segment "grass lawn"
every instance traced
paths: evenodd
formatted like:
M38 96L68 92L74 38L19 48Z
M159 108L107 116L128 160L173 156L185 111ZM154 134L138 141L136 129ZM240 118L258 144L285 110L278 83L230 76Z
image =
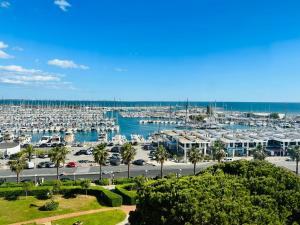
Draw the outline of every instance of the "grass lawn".
M83 222L84 225L115 225L120 222L124 220L126 218L126 214L123 211L119 210L110 210L112 211L107 211L98 213L80 216L72 218L65 219L54 221L53 220L52 225L71 225L76 222L79 221Z
M92 209L98 209L102 207L95 197L93 196L78 195L78 196L74 198L70 198L66 199L61 196L56 196L54 200L59 202L59 208L55 211L40 211L39 207L43 206L48 200L39 200L34 197L30 196L26 198L22 196L17 200L6 200L0 197L0 223L1 225L31 220L33 219L47 217L57 215L65 214L80 211L84 211Z

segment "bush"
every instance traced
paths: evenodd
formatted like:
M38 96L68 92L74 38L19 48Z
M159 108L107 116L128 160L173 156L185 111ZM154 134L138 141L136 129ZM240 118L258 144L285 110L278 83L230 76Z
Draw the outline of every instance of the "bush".
M67 180L63 181L60 181L62 186L79 186L81 181L79 180L74 181L72 180ZM57 182L56 180L52 180L50 181L46 181L42 184L40 185L43 186L54 186Z
M5 182L1 184L0 187L0 188L15 187L22 187L22 183L10 182Z
M59 203L52 200L53 201L47 202L46 202L44 206L40 207L40 210L43 211L53 211L58 209Z
M10 199L10 197L15 196L13 197L21 196L25 194L22 188L20 187L16 187L12 188L8 187L6 188L0 188L0 197L4 197L5 198Z
M96 196L99 196L104 202L105 203L109 206L116 207L121 206L123 201L122 202L122 197L119 195L103 188L98 186L93 186L88 189L88 194Z
M117 194L120 194L122 196L124 204L129 205L135 205L136 203L136 198L137 194L136 190L133 190L136 188L136 184L124 184L126 185L122 185L116 186L115 190Z
M103 186L106 186L110 184L109 179L108 178L104 178L101 180L97 180L96 179L95 184Z
M132 183L134 182L134 178L118 178L114 180L114 184L118 185Z

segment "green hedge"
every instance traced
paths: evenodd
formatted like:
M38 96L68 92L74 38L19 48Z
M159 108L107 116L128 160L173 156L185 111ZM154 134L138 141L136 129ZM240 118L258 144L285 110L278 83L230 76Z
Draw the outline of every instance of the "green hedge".
M113 207L117 207L122 205L122 197L119 195L103 188L101 187L93 186L88 189L88 194L96 197L102 200L106 204ZM0 188L0 197L9 198L13 197L24 196L25 192L22 187L11 187L7 188ZM51 186L41 186L39 187L34 187L32 190L28 191L28 195L33 196L40 198L41 196L46 197L52 188ZM60 189L60 194L65 195L81 194L85 194L85 190L84 190L79 186L61 186Z
M94 186L93 186L88 189L88 193L91 195L100 196L101 199L108 205L113 207L117 207L122 205L123 201L122 196L119 195L103 188L104 187Z
M0 185L0 188L15 187L21 187L24 185L22 183L10 182L4 182L4 183Z
M134 182L134 178L117 178L115 179L114 180L114 184L118 185L132 183Z
M110 184L110 180L107 178L102 178L102 180L100 180L100 179L95 181L95 184L103 186L108 186Z
M130 190L136 186L136 184L126 184L124 185L120 185L116 186L115 190L117 194L120 194L123 198L124 204L129 205L134 205L136 204L136 200L137 192L134 190Z

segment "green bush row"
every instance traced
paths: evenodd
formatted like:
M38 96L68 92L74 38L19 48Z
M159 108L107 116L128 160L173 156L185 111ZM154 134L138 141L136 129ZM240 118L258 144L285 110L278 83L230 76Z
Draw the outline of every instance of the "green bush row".
M134 205L136 204L136 200L137 194L136 190L133 190L136 185L134 184L126 184L124 185L120 185L116 186L115 190L117 194L121 195L123 198L124 204L129 205Z
M134 182L134 178L117 178L115 179L114 180L114 184L118 185L132 183Z
M88 189L88 194L96 197L101 200L106 204L109 206L115 207L123 205L122 204L122 197L119 195L103 188L101 187L93 186ZM25 192L22 187L11 187L7 188L0 188L0 197L9 198L21 196L25 196ZM38 187L35 187L28 191L28 195L32 196L36 196L38 198L46 198L53 188L50 186L42 186ZM85 190L84 190L79 186L61 186L59 192L60 194L64 195L85 194Z
M101 180L97 180L96 179L95 184L102 186L108 186L110 183L108 178L104 178Z
M91 195L100 196L101 199L108 205L113 207L117 207L122 205L123 201L122 196L119 195L103 188L104 187L97 186L93 186L88 189L88 193Z

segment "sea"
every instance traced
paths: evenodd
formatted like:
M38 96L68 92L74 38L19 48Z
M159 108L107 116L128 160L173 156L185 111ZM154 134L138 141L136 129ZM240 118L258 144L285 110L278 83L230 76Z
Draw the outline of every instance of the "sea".
M274 102L202 102L180 101L177 102L173 101L92 101L48 100L33 100L11 99L0 99L0 105L16 105L57 106L72 106L95 107L95 106L102 107L143 107L164 106L179 109L183 109L187 106L192 107L196 106L205 107L209 105L229 111L250 112L272 112L288 114L300 114L300 103ZM119 133L130 139L131 134L140 134L146 138L151 134L160 130L167 129L174 129L177 125L159 124L140 124L139 121L144 118L124 118L119 115L119 113L114 113L114 115L117 119L120 129ZM79 132L75 133L75 140L78 142L93 142L98 140L98 134L95 130L91 132ZM38 142L43 135L52 135L52 133L38 133L32 135L32 142ZM244 129L245 127L240 127L233 126L232 129ZM109 135L110 139L116 133L110 133ZM64 136L64 132L59 135Z

